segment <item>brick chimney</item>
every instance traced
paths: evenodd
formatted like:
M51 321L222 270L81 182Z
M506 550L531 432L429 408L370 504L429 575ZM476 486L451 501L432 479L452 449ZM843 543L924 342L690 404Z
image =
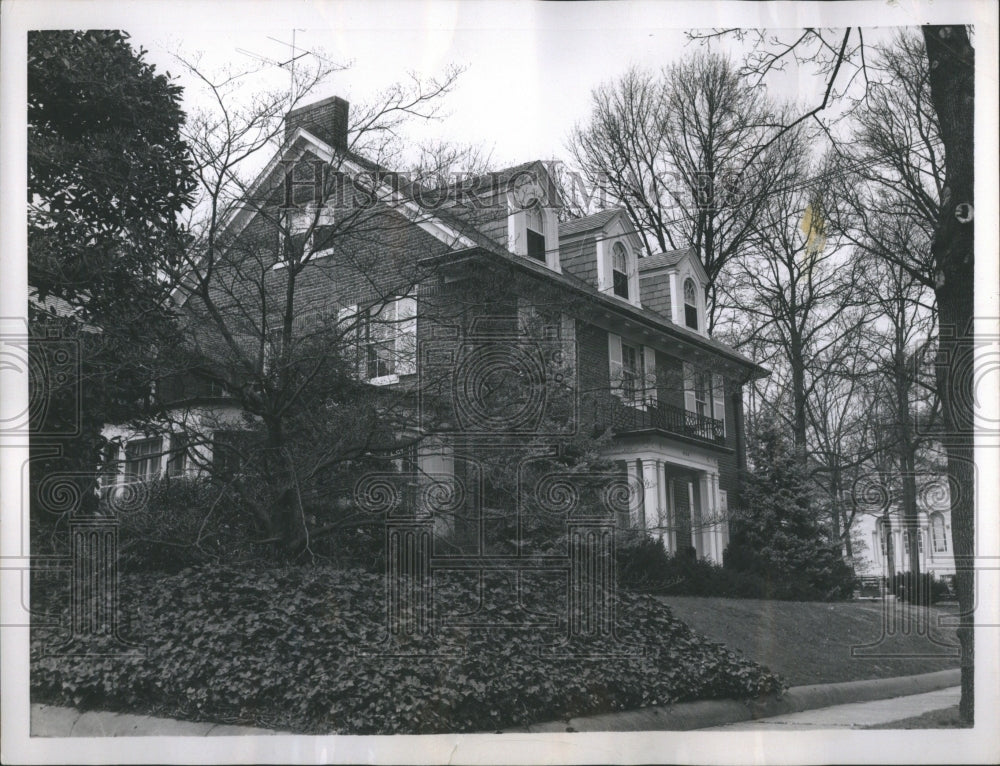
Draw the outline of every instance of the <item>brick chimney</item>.
M336 149L347 149L348 117L349 103L339 97L335 96L320 101L302 106L287 113L285 119L285 137L286 143L300 126Z

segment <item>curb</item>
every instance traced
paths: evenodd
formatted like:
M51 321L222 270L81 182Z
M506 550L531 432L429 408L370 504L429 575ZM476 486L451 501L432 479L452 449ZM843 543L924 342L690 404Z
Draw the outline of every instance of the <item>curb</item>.
M546 733L622 731L656 731L693 730L845 704L886 699L930 692L960 684L960 668L924 674L869 680L792 687L781 695L741 701L729 699L691 702L554 721L502 730L506 733Z
M73 708L34 703L30 706L30 737L106 737L139 736L200 736L273 735L289 733L277 730L201 722L184 721L134 714L94 711L83 712Z

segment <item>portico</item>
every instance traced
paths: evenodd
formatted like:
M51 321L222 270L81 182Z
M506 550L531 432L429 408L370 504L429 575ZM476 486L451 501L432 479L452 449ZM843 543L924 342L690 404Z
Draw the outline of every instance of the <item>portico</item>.
M718 459L705 449L692 446L672 444L661 437L648 437L623 445L608 456L624 466L635 500L630 504L629 527L643 529L662 540L667 551L672 554L693 549L698 558L721 564L724 550L729 538L726 493L720 489Z

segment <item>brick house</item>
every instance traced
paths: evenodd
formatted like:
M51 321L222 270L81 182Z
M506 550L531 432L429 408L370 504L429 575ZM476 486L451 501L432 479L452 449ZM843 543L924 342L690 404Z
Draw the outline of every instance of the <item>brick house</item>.
M449 400L465 363L487 348L510 351L527 325L541 329L542 357L553 349L572 377L560 384L572 392L574 410L552 439L574 432L611 433L606 452L636 489L626 523L660 537L670 552L694 550L699 557L720 563L728 538L727 509L739 503L738 473L745 463L742 385L768 372L707 333L704 302L706 274L692 251L680 250L641 258L641 241L623 210L611 209L568 222L559 220L560 193L543 164L536 162L431 188L413 185L347 149L347 102L333 97L287 114L284 144L247 194L252 203L235 208L222 228L225 249L207 287L216 309L242 315L227 346L211 329L191 333L197 353L228 372L208 382L181 378L165 381L158 393L171 424L152 437L123 426L106 428L115 445L109 458L125 468L112 482L191 474L224 460L224 445L239 432L243 409L233 393L240 388L239 371L249 369L263 381L279 362L292 338L318 337L311 328L326 328L358 382L406 401L413 418L402 430L417 436L410 459L426 476L458 475L461 451L483 422L530 435L540 422L509 412L501 418ZM205 306L182 294L179 298L194 328L212 325ZM475 390L485 365L463 380ZM293 277L296 289L290 303L281 302ZM438 366L445 356L451 372L442 376Z

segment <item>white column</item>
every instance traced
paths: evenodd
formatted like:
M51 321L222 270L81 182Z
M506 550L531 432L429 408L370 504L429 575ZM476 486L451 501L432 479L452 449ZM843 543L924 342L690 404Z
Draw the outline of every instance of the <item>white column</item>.
M704 548L701 533L701 523L697 517L698 505L700 502L700 497L696 499L695 485L694 481L687 479L684 482L688 494L689 504L689 521L691 532L691 543L695 551L696 558L700 558L704 556Z
M723 522L721 518L721 509L719 483L719 473L709 473L708 478L711 500L710 511L712 522L710 529L713 542L713 562L722 565L724 547L723 534Z
M677 520L676 515L675 490L675 483L673 477L665 480L665 490L666 502L665 507L667 515L667 523L668 527L667 536L667 552L674 555L677 551L677 532L676 528Z
M641 477L638 471L637 462L634 458L626 459L626 467L629 489L629 526L636 529L639 525L639 509L642 505L635 496L635 492L640 492L643 490L635 488L641 483Z
M657 477L657 469L660 463L652 459L642 459L642 471L644 487L644 527L648 529L659 525L659 503L660 489Z
M668 506L667 502L668 490L663 461L656 459L655 464L658 515L656 521L659 537L663 541L668 552L670 552L669 543L669 538L666 538L664 528L667 524Z

